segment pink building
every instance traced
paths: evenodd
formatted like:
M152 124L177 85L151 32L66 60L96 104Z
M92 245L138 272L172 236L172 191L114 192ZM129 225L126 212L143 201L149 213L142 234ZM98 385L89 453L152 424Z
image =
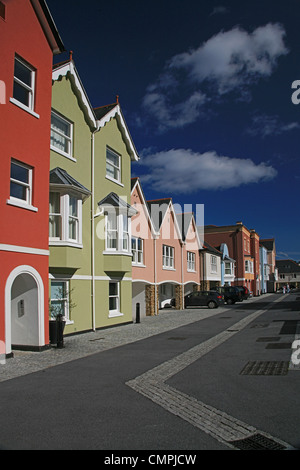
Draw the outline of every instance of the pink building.
M200 286L200 272L199 251L201 246L193 214L176 214L171 198L146 201L139 179L135 177L132 182L131 205L138 211L138 215L132 218L131 232L132 238L133 266L132 270L133 292L133 317L136 310L136 304L139 303L141 308L141 315L156 315L159 309L173 305L178 309L183 309L183 296Z

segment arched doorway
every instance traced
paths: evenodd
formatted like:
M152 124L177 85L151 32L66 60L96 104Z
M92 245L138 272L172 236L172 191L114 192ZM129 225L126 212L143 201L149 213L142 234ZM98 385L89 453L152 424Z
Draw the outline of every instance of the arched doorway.
M38 349L45 344L44 321L44 288L42 280L38 272L33 268L29 266L20 266L14 269L8 278L6 283L5 294L5 326L6 348L6 354L10 354L13 346L28 349Z

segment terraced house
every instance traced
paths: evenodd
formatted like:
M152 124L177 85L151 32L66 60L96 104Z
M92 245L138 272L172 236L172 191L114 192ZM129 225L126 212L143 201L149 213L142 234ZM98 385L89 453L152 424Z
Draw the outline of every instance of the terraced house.
M46 4L43 0L5 0L0 2L0 42L1 74L0 127L1 131L0 148L0 207L1 221L0 246L0 354L11 355L14 348L41 350L49 344L48 323L48 208L49 201L48 190L49 183L51 90L53 54L58 54L65 49Z
M200 287L200 267L199 252L201 245L193 213L175 213L174 205L171 198L147 201L138 178L133 178L132 183L131 204L137 211L137 215L133 217L132 228L133 274L133 319L135 314L136 304L140 304L142 316L158 314L159 309L171 305L171 300L175 298L175 308L179 309L183 308L183 296Z
M131 263L131 238L130 219L136 212L130 205L131 177L131 162L139 158L124 119L118 99L114 104L94 109L91 105L71 56L69 60L54 67L53 74L51 136L51 154L49 224L50 264L49 268L51 301L51 313L54 318L59 313L63 314L66 320L65 334L75 333L130 322L132 318Z

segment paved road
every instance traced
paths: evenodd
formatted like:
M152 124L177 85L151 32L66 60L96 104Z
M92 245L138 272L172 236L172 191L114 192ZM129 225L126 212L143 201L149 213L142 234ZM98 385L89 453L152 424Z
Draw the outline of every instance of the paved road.
M300 400L299 396L300 370L290 365L291 345L298 334L297 328L300 310L299 294L264 296L217 310L198 309L179 312L171 310L133 325L67 338L64 350L52 349L39 354L20 354L0 367L0 449L92 449L115 450L188 450L252 448L260 444L266 448L300 448Z

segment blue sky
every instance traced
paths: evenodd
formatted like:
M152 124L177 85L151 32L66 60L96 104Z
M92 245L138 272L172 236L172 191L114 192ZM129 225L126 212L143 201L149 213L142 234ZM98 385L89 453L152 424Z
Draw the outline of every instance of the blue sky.
M72 50L75 63L93 107L113 103L117 94L134 142L141 159L132 168L133 176L140 176L147 199L173 197L173 202L182 206L192 204L196 213L196 204L205 204L205 224L229 225L241 220L249 229L255 228L261 238L275 237L278 257L300 260L299 234L300 168L299 162L300 106L292 103L292 83L300 78L300 41L299 33L300 1L294 0L277 2L266 0L239 1L189 0L111 0L104 2L89 0L82 2L71 0L46 0L67 49ZM59 61L69 57L66 52L54 61Z

